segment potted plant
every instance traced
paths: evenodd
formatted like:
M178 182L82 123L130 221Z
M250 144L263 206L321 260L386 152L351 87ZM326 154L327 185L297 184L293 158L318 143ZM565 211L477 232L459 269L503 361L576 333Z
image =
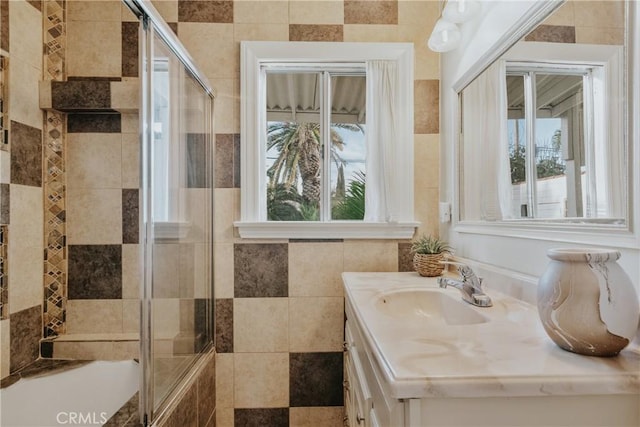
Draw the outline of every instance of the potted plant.
M429 235L423 235L412 241L411 251L414 255L413 264L415 269L421 276L430 277L440 276L445 267L441 262L445 260L445 256L452 254L452 248L444 241L436 237Z

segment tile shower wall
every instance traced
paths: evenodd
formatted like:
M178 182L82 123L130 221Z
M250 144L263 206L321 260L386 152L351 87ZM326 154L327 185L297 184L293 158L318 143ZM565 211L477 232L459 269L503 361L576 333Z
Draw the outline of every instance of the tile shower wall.
M8 130L0 143L0 359L0 377L4 378L9 374L33 362L39 355L39 341L42 336L43 266L42 250L43 246L42 153L43 114L39 108L38 85L43 73L42 58L42 1L11 0L0 3L0 47L4 62L2 83L6 90L3 94L3 129Z
M437 233L439 134L439 56L426 49L425 42L438 15L438 3L433 1L187 1L154 1L166 21L177 24L172 27L217 91L215 111L216 157L215 221L214 226L217 341L216 379L217 426L342 426L342 355L344 300L340 274L344 271L406 271L412 269L408 241L289 240L250 241L239 239L232 223L239 218L240 190L239 156L240 126L239 44L241 40L368 42L415 42L415 213L422 224L419 231Z

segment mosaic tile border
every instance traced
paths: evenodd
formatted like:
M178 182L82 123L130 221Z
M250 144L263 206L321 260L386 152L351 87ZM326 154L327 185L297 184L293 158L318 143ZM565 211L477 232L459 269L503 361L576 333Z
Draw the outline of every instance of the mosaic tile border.
M9 318L8 301L8 261L7 257L8 229L8 225L0 225L0 321Z
M45 218L44 231L45 235L44 262L44 298L43 317L45 338L56 336L64 333L66 316L68 257L66 239L66 208L65 204L66 182L66 173L65 154L66 150L65 129L65 114L48 110L45 115L44 128L44 158L43 183L45 198L44 212ZM66 19L66 0L43 0L44 62L44 80L63 81L65 77Z
M8 151L9 147L8 128L8 113L7 109L8 105L7 89L8 77L8 58L4 56L0 56L0 150Z

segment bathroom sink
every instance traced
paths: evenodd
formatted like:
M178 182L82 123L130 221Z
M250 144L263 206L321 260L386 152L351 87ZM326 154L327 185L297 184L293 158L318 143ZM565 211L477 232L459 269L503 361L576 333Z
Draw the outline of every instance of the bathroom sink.
M461 299L457 292L452 295L436 289L403 289L383 293L376 298L375 305L376 310L385 315L399 319L415 322L443 322L449 325L466 325L484 323L488 321L486 317L476 311L468 304Z

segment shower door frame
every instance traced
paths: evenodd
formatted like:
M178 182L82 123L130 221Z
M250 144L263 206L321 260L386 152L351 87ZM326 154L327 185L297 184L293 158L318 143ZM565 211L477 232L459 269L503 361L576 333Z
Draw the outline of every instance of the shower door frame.
M141 271L140 299L141 303L140 318L140 358L141 368L139 402L140 419L143 426L148 426L159 418L175 398L175 388L161 403L158 408L154 408L154 370L152 306L153 297L153 254L152 245L155 240L153 223L150 218L152 191L151 192L152 172L149 162L151 158L150 144L153 139L153 130L151 121L153 117L153 95L152 78L154 70L154 34L163 41L165 46L176 56L190 75L201 87L210 100L210 106L207 127L211 132L213 145L213 111L216 94L205 75L200 71L187 51L160 15L148 0L122 0L140 20L139 38L140 118L140 130L141 152L140 161L141 179L140 186L142 203L140 229L141 242L139 255ZM192 363L190 368L177 381L181 382L189 377L189 372L202 356L208 352L214 344L215 332L213 319L209 319L211 326L211 340ZM213 258L210 264L210 315L212 315L214 298L213 273ZM213 163L209 166L210 176L209 180L211 192L211 214L213 222L213 180L214 168ZM213 224L210 224L210 255L213 256ZM213 146L211 148L211 158L213 158Z

